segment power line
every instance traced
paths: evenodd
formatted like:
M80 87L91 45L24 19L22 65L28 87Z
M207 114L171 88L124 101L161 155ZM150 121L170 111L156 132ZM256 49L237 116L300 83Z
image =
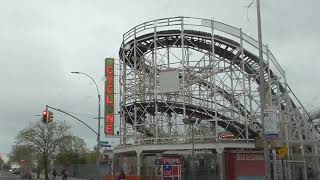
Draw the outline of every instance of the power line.
M249 14L249 10L253 5L255 0L252 0L249 5L245 6L247 10L247 21L250 21Z

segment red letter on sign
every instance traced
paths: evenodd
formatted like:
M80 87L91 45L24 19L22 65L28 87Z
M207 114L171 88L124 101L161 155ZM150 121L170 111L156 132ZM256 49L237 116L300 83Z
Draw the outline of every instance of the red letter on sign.
M110 123L108 124L112 123L113 125L114 121L114 116L112 115L107 115L107 123Z
M107 74L109 75L113 75L113 66L107 66Z
M106 125L106 133L109 135L113 135L113 126L111 125Z
M110 99L110 95L108 93L106 96L106 104L113 104L112 100Z

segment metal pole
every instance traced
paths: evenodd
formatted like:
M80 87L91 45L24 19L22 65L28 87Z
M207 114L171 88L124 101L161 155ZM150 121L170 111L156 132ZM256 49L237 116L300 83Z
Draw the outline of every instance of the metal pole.
M74 142L72 139L72 157L73 155L72 160L72 175L75 176L74 168L75 169L74 167L75 163L74 150Z
M261 111L261 117L263 124L263 133L265 136L265 129L264 114L266 103L265 91L264 72L263 52L262 36L261 23L260 4L260 0L257 0L257 12L258 30L258 34L259 48L259 52L260 72L260 91ZM265 174L266 180L270 180L270 172L269 153L268 146L265 142L264 146Z
M67 115L73 118L78 121L84 125L90 130L97 135L99 134L91 127L83 121L71 114L67 112L66 112L63 110L50 106L46 105L46 108L52 109Z
M285 180L285 171L284 162L283 158L281 158L282 166L282 172L283 180Z
M94 83L95 84L98 96L98 125L97 138L96 159L97 176L97 180L99 180L101 179L100 174L100 143L100 137L101 135L100 130L101 114L101 96L99 92L99 89L96 82L92 77L85 73L81 72L72 72L70 73L78 74L82 74L90 78Z
M181 58L182 58L181 62L182 68L182 87L183 109L183 118L186 118L186 101L185 103L186 99L185 94L186 94L185 89L185 60L184 43L184 20L185 19L181 18L181 33L180 37L181 41L181 47L182 53Z
M191 124L192 128L192 180L195 180L195 174L194 159L194 124L193 123Z
M101 119L101 96L99 92L98 93L98 102L99 100L98 109L98 129L97 133L98 131L97 144L97 158L96 163L98 164L96 164L98 173L97 178L99 180L101 179L100 174L100 139L101 135L100 131Z
M272 150L273 158L273 178L274 180L278 180L278 164L276 150Z

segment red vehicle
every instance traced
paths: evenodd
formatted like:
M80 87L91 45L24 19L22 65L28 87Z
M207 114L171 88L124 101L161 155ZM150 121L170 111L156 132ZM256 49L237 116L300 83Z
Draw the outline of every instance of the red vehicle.
M31 171L27 171L23 173L21 177L24 179L24 178L28 179L32 179L33 177L33 176Z

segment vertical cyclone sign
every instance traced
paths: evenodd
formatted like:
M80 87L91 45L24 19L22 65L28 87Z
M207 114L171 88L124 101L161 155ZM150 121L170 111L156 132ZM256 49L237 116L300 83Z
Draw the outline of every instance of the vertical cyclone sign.
M114 59L112 58L106 58L105 61L105 80L106 78L105 85L105 130L105 134L108 135L114 135Z

